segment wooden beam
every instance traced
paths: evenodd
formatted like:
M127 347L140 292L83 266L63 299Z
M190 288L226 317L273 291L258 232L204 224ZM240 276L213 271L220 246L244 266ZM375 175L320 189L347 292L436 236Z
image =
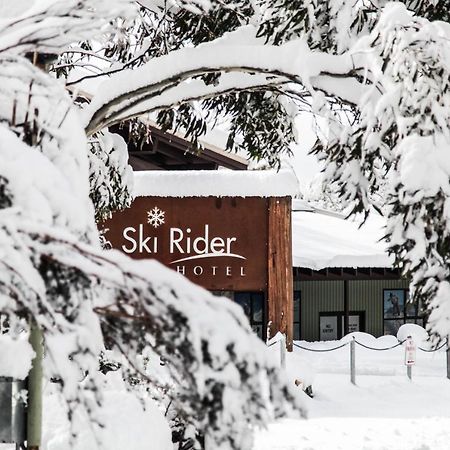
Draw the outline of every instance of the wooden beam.
M390 268L336 268L322 269L317 271L307 268L294 268L293 272L296 281L302 281L338 280L384 280L386 279L397 280L402 278L399 270Z
M268 312L268 319L270 323L270 335L272 338L278 331L286 335L286 344L288 351L292 351L293 341L293 275L292 266L291 221L291 197L268 198Z
M328 268L328 275L333 275L338 277L342 277L343 273L343 269L341 268Z
M134 142L130 141L129 130L128 126L115 125L109 128L111 132L121 135L127 143L129 154L134 153L143 152L146 157L155 157L164 155L179 161L181 165L183 161L190 161L195 160L203 164L209 164L213 170L218 165L231 169L238 170L247 170L247 162L236 159L233 155L223 151L215 151L209 148L205 148L199 151L187 140L173 134L168 133L152 126L148 127L150 139L142 139L138 142ZM173 169L170 167L164 167L164 169Z
M358 276L358 269L352 268L343 268L343 275L346 275L357 278L356 277Z
M133 169L134 171L153 170L161 170L161 166L158 165L153 162L148 161L144 159L131 155L130 155L129 159L129 163Z
M358 268L358 272L362 275L368 277L369 279L371 275L371 271L370 268Z

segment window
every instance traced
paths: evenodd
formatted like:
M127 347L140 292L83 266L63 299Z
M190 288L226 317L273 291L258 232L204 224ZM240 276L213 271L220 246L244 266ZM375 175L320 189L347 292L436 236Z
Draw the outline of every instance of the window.
M383 289L383 311L384 333L386 335L396 335L400 326L406 323L414 323L424 327L425 324L424 309L422 305L417 302L413 302L409 297L409 289Z
M296 340L300 340L301 338L300 324L301 304L301 291L297 290L294 291L293 300L293 339Z
M264 298L264 294L257 292L236 292L234 295L234 301L240 305L243 308L244 312L248 318L252 328L255 332L261 339L265 339L264 332L265 315Z

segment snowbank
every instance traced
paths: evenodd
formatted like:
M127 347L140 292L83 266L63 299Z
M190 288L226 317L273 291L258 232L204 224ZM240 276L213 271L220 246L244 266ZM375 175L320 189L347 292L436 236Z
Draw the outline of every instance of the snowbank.
M122 450L126 449L139 450L146 450L150 448L160 450L172 450L171 433L167 422L162 413L153 401L149 399L142 403L133 392L128 392L118 373L109 372L105 377L106 389L101 417L104 427L98 428L86 418L84 426L75 442L72 442L70 433L69 424L65 409L58 394L54 392L51 384L47 386L44 401L44 423L43 450L95 450L100 448L99 443L103 444L101 448L112 450ZM97 440L94 435L94 428L97 435Z
M430 337L427 331L422 327L418 325L414 324L403 324L399 329L397 333L397 337L398 341L403 341L410 336L413 340L417 346L428 349L431 348L431 344Z

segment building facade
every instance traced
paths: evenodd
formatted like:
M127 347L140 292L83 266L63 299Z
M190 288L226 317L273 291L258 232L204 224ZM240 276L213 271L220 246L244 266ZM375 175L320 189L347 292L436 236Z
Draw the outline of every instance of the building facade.
M408 302L408 284L392 266L392 261L379 241L383 233L380 221L362 227L333 212L319 210L299 200L294 200L292 206L292 218L285 215L284 231L278 233L279 214L251 219L253 233L267 236L245 252L253 255L253 261L265 259L264 263L273 265L259 270L259 284L252 282L246 268L231 258L223 268L211 263L206 273L203 266L188 263L173 265L169 257L154 254L145 256L156 258L217 295L225 296L241 305L255 332L264 340L270 331L285 330L295 340L325 340L338 339L348 332L361 331L377 336L396 333L401 324L411 322L423 325L425 318L421 307ZM211 212L218 211L217 202L241 202L239 198L260 198L294 196L298 193L296 183L292 178L288 190L281 177L256 182L251 181L252 175L246 176L247 162L242 158L225 152L215 145L204 143L204 150L199 152L180 136L162 132L152 124L147 124L152 138L141 143L133 143L125 128L118 130L129 143L130 162L136 172L136 195L165 198L185 196L185 200L179 208L184 211L184 205L197 197L211 197ZM287 255L291 253L293 257L273 258L277 253ZM129 232L127 244L130 250L133 236ZM219 167L231 169L225 177ZM199 214L192 205L187 214ZM231 233L236 226L228 221L228 228ZM207 233L212 232L214 227L208 225ZM286 245L293 246L288 249L279 250ZM254 242L244 237L240 241ZM277 240L276 236L282 236L283 242ZM247 212L253 208L248 202ZM242 215L235 222L243 222ZM257 270L252 281L258 278ZM191 172L188 177L181 172ZM236 176L230 172L245 174ZM204 276L209 269L209 278ZM291 305L286 312L286 304ZM216 245L215 250L222 250Z
M256 333L262 338L281 332L286 335L288 348L292 347L292 334L293 292L291 211L292 197L297 191L297 180L291 172L259 171L149 171L136 174L135 199L130 208L113 214L111 218L100 225L104 239L110 247L118 249L136 259L153 258L197 284L213 292L226 296L241 305Z

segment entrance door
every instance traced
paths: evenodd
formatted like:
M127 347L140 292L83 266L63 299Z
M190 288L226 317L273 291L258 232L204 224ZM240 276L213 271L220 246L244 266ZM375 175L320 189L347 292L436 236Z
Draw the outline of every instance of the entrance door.
M322 341L333 340L337 340L342 338L344 334L344 312L327 312L325 313L319 313L319 339ZM350 312L349 317L349 332L365 331L365 311L357 311L355 312Z

